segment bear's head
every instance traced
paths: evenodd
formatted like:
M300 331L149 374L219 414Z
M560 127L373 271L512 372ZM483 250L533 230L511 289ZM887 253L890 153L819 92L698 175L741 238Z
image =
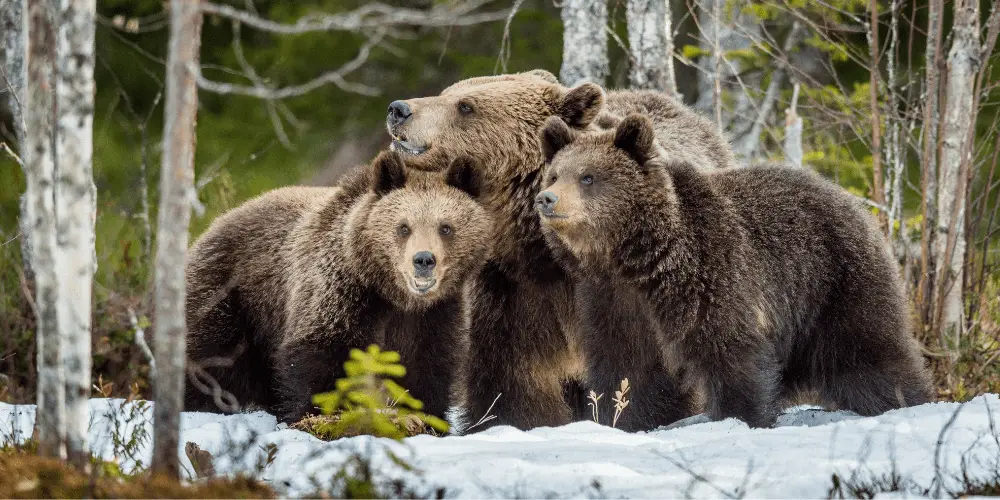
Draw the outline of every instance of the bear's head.
M543 70L533 70L522 73L472 78L455 83L436 96L394 101L390 104L387 119L387 129L392 138L392 150L414 156L434 151L452 155L471 155L484 160L492 169L503 168L496 165L529 164L520 168L537 169L540 164L536 139L538 130L549 116L557 116L574 128L585 129L592 123L603 107L604 95L600 87L589 82L571 89L561 85L553 74Z
M547 165L543 173L542 187L535 200L543 229L549 237L555 235L568 250L578 258L609 256L615 250L614 245L636 235L636 226L648 223L651 212L670 208L675 202L665 163L656 144L653 124L647 117L635 114L622 119L614 129L605 132L581 133L573 130L558 118L550 118L540 132L541 149Z
M492 219L477 199L480 195L482 179L478 165L468 156L455 157L442 172L407 168L400 154L393 152L382 152L370 166L368 200L354 208L348 226L347 242L354 265L363 266L363 275L376 281L383 294L391 300L407 304L432 302L442 297L453 296L488 257L490 250Z

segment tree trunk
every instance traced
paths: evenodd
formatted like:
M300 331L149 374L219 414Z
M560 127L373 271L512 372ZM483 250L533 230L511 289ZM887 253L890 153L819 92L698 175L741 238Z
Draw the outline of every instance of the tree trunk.
M924 102L922 164L922 197L921 278L918 289L919 314L925 327L932 323L932 305L936 280L937 261L935 239L937 231L938 210L937 205L937 138L939 114L939 71L942 46L943 0L929 0L928 19L928 34L925 54L926 80Z
M872 139L871 149L873 165L873 185L871 195L872 200L881 206L885 206L884 189L884 181L881 160L882 156L880 108L878 94L880 70L879 65L879 28L877 0L869 0L870 20L868 26L868 34L871 58L869 100L871 117ZM887 224L886 213L880 210L877 218L884 233Z
M742 69L738 60L725 60L725 53L736 50L747 50L753 45L752 37L760 37L760 20L752 14L743 13L738 6L732 9L732 16L727 16L727 4L721 0L697 0L698 25L700 32L700 48L703 54L698 61L698 97L693 107L704 113L714 113L722 130L734 129L741 130L749 127L748 122L739 127L730 127L729 122L739 116L749 116L748 110L752 109L750 98L742 88L736 89L734 96L736 113L727 113L724 117L721 107L722 93L725 81L732 76L741 73ZM747 83L749 88L759 88L759 74L754 80Z
M609 69L607 42L607 6L605 0L564 0L561 14L564 28L563 39L563 60L560 72L560 79L564 85L573 86L586 81L604 85Z
M202 19L199 0L170 0L171 25L167 64L164 137L160 188L161 194L158 225L155 282L156 329L154 343L157 371L154 387L155 406L153 470L179 477L179 428L185 381L186 328L185 313L185 265L192 200L196 193L194 187L195 130L197 109L197 75Z
M797 103L800 89L800 85L796 83L793 90L793 95L790 107L786 111L786 122L784 144L784 148L786 160L792 165L798 168L802 168L803 164L803 154L802 137L803 121L801 117L797 115Z
M675 48L674 39L671 0L664 0L665 9L664 18L664 32L666 39L666 89L670 95L679 101L683 101L683 97L681 96L677 86L676 75L674 64L674 52Z
M56 265L57 230L54 194L55 186L56 46L54 11L48 0L27 0L25 20L27 81L33 82L26 87L24 106L25 132L23 154L27 180L27 214L31 223L32 249L37 314L36 335L38 355L38 377L36 423L39 455L65 457L65 426L64 385L58 312L59 278Z
M3 72L0 76L0 88L7 90L7 105L11 112L15 135L19 148L23 152L25 145L23 106L25 73L24 60L25 55L24 6L25 0L0 0L0 30L3 34L2 47L3 57L0 66ZM19 227L21 234L21 251L24 271L27 279L32 279L30 233L31 223L27 214L27 194L21 196L20 205Z
M88 442L89 404L91 369L91 299L94 268L94 188L92 171L94 87L94 40L96 0L71 0L61 2L58 20L58 74L56 88L58 119L56 134L58 169L55 196L57 219L57 271L60 282L58 297L58 324L61 331L63 366L65 372L66 442L68 459L80 470L89 468L90 458Z
M965 213L968 173L971 165L973 149L971 129L976 112L973 108L975 80L980 62L979 27L979 9L977 0L954 0L953 42L948 58L948 73L946 81L946 104L940 162L940 175L938 187L938 208L942 216L936 239L939 259L937 271L938 282L935 300L937 329L940 334L950 336L957 347L960 338L964 308L962 299L965 250Z
M662 20L667 19L667 0L628 0L626 12L629 45L632 58L632 63L629 77L631 88L668 91L667 77L668 73L667 65L669 60L667 26Z

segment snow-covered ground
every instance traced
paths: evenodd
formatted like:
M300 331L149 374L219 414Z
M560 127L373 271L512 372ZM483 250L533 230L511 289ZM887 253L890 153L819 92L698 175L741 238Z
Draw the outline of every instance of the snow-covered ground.
M441 486L449 497L722 497L744 493L749 497L827 497L833 473L848 478L855 470L863 477L885 475L892 470L926 488L934 485L936 476L948 489L964 466L972 477L993 478L1000 458L1000 439L992 426L993 415L1000 421L1000 397L989 393L964 404L936 403L889 412L875 418L797 408L782 416L776 429L752 430L739 421L704 422L646 433L627 433L590 422L580 422L556 428L541 428L526 432L502 425L474 435L438 438L422 435L399 442L362 436L326 443L298 430L277 429L274 416L261 412L229 416L188 412L182 415L182 444L191 441L213 454L217 473L256 473L281 493L292 496L314 491L316 484L327 485L353 452L369 457L379 478L402 480L413 492L431 495ZM91 438L94 452L109 460L116 457L124 467L133 467L135 458L147 466L152 452L148 437L133 452L133 460L116 440L151 433L152 404L140 411L120 400L96 399L91 401ZM0 405L0 438L22 440L30 433L35 407ZM401 457L416 468L408 472L391 460L389 454ZM271 463L263 467L269 443L277 446ZM183 451L179 450L185 468L191 466Z

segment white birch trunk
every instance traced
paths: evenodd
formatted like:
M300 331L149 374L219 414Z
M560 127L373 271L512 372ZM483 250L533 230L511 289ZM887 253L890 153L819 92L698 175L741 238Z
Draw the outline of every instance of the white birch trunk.
M754 15L742 13L739 6L732 9L732 16L727 16L727 3L721 0L697 0L697 12L700 31L700 48L705 54L698 59L698 97L694 105L696 109L704 113L713 112L720 121L720 127L725 130L730 128L729 123L733 118L733 114L723 117L721 110L714 109L720 107L721 93L724 88L723 82L742 70L739 61L725 61L725 52L749 49L753 42L752 37L759 37L760 29L760 22ZM753 108L748 103L749 96L740 88L735 96L735 109L744 111ZM760 80L756 80L747 84L753 89Z
M939 316L937 323L944 335L952 335L956 345L960 335L964 308L962 300L965 247L964 215L967 195L967 169L973 152L971 129L975 115L973 90L980 62L979 21L978 0L954 0L953 42L948 57L948 74L946 80L946 104L940 162L940 172L937 195L940 220L936 241L938 254L941 258L938 264L939 293L936 299Z
M671 0L664 0L665 9L664 18L664 32L666 39L666 88L669 94L677 100L682 102L683 98L680 93L677 84L674 62L674 53L675 49L673 27Z
M563 59L560 74L560 79L564 85L573 86L583 82L592 82L603 86L609 71L607 40L607 6L605 0L563 0L561 15L563 22Z
M59 277L57 273L56 208L54 204L55 174L56 58L55 13L51 2L44 0L27 0L24 31L27 35L25 57L27 80L33 83L25 88L24 111L26 128L23 156L27 178L27 205L32 237L32 259L35 282L35 301L38 315L36 328L38 377L36 421L39 455L65 457L65 424L64 385L58 312Z
M629 77L631 88L668 91L667 79L669 55L668 48L668 24L662 21L667 18L667 0L628 0L626 10L628 38L632 61Z
M67 454L72 463L82 469L89 467L88 423L91 368L91 299L94 268L94 188L92 171L94 87L94 40L96 0L61 0L58 21L58 73L56 91L58 106L56 137L58 168L55 196L57 219L57 250L56 267L60 282L57 311L62 345L63 368L65 373L66 438Z
M179 458L179 428L185 381L186 328L185 313L185 269L190 217L194 196L194 173L195 131L197 108L197 75L202 19L199 0L170 0L171 22L166 81L165 118L155 270L155 300L156 316L154 346L157 370L154 386L155 405L153 470L176 477L180 475Z

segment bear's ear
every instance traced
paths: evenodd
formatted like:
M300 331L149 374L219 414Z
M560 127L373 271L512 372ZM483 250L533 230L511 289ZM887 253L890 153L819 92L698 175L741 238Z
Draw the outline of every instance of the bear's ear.
M446 180L447 184L464 192L475 199L479 198L482 191L483 184L482 173L479 164L471 156L463 155L454 159L449 166L446 176Z
M655 133L652 122L647 116L632 113L620 122L615 131L614 142L615 147L623 150L639 164L643 165L655 156Z
M553 116L547 119L540 133L540 144L545 163L550 163L555 155L563 148L571 143L575 140L575 132L569 128L565 122L559 117Z
M386 151L379 154L373 163L373 171L372 189L375 194L383 196L396 189L402 188L406 182L406 175L403 160L398 153L391 151Z
M573 127L582 128L590 124L597 116L603 107L604 101L604 93L600 86L593 83L584 83L568 91L563 97L557 108L557 114L568 124Z
M554 84L560 84L558 78L552 73L546 70L542 69L534 69L525 72L522 74L533 76Z

